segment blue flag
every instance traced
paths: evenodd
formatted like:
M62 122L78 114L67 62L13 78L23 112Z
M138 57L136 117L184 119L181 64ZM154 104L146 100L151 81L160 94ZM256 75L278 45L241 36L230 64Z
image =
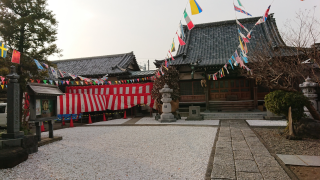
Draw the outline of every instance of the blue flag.
M184 33L182 25L180 20L180 30L182 35L182 39L184 39Z
M35 62L38 68L38 69L43 70L44 69L41 65L38 60L34 59Z
M229 60L229 62L233 70L234 70L234 68L232 64L232 60Z

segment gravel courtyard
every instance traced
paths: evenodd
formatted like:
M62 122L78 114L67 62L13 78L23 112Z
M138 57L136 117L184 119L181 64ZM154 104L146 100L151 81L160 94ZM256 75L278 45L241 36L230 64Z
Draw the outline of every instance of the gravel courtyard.
M0 170L0 179L87 179L85 180L94 179L204 179L210 154L212 149L217 129L216 127L151 126L137 126L133 127L129 126L107 126L103 127L80 127L64 129L54 131L55 135L62 135L64 140L40 147L38 152L30 155L28 160L11 169ZM43 136L48 135L43 132Z

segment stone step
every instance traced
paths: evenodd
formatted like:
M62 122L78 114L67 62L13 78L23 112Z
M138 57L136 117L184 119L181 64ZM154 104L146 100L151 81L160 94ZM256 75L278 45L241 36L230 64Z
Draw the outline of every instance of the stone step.
M261 119L262 121L263 117L264 115L265 117L267 113L265 112L259 112L245 113L241 112L237 113L238 112L231 112L225 113L219 112L221 113L201 113L199 114L203 115L205 120L222 119L253 119L257 120Z

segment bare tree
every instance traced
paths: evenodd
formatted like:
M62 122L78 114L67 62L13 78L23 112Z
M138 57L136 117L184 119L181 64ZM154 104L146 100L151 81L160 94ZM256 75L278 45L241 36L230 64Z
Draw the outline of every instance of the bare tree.
M241 74L247 77L255 79L258 84L262 85L274 90L294 91L300 91L299 87L299 83L302 83L308 76L316 82L320 84L320 73L319 69L320 65L320 46L319 42L320 34L320 23L309 10L302 12L298 12L295 19L287 21L285 25L285 31L282 32L282 37L287 46L275 47L272 52L269 51L272 46L271 42L267 44L260 44L256 50L250 54L248 66L251 70L250 74L244 69ZM314 119L320 120L320 115L310 103L307 107Z

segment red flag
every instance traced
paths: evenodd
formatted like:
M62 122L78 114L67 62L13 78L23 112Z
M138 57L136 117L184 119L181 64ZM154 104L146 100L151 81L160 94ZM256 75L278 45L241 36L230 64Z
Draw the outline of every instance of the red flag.
M169 52L171 56L172 60L174 60L174 59L169 49Z
M14 63L20 64L20 52L16 50L13 50L12 57L12 58L11 62Z
M186 44L179 36L176 31L176 35L177 34L180 46L182 46Z

